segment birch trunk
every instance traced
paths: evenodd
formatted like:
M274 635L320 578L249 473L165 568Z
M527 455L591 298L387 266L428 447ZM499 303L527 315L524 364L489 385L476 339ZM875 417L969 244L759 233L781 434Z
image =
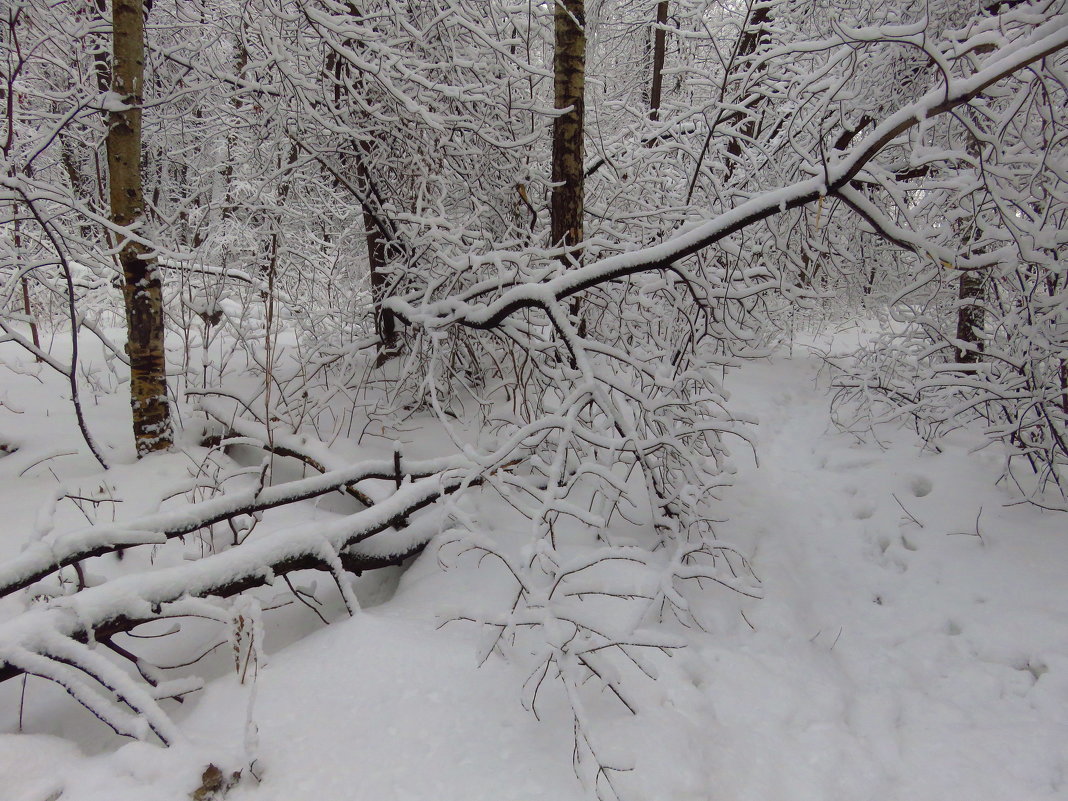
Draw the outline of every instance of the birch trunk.
M131 367L131 401L134 437L138 456L169 448L173 442L165 372L164 327L161 279L154 260L144 245L120 234L118 258L124 277L123 289L128 330L127 350ZM144 21L142 0L112 0L113 32L112 93L121 104L109 113L106 143L112 223L123 228L137 228L143 220L144 208L141 174L141 107L143 100Z

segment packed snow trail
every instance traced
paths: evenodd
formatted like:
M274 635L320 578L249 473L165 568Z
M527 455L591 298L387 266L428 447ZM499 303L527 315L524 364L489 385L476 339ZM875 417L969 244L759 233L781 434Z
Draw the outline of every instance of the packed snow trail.
M1064 565L1068 564L1068 527L1063 517L1025 506L1004 507L1013 498L992 486L1000 471L1000 457L989 452L969 453L967 438L944 444L942 453L920 452L918 439L907 430L878 432L882 445L858 441L829 424L826 375L818 377L820 358L801 354L745 366L733 379L732 408L758 414L760 468L743 467L726 503L724 534L735 541L753 537L753 562L767 596L745 612L755 631L712 637L701 650L711 669L703 683L715 709L709 780L719 788L712 798L840 801L1053 799L1068 797L1068 603L1062 590Z

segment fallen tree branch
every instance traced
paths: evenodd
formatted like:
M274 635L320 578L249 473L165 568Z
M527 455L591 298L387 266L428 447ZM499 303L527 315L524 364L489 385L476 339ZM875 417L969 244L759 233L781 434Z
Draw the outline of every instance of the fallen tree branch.
M104 640L148 622L191 614L187 601L209 597L227 598L253 588L272 584L276 578L298 570L367 569L416 551L437 531L436 521L420 520L402 531L407 541L391 543L394 553L382 555L354 548L400 519L407 518L442 497L478 482L467 470L453 470L405 484L387 499L370 508L334 521L319 521L275 532L190 564L122 577L43 604L0 626L0 682L31 672L41 675L45 671L34 668L41 660L56 661L54 638L80 643ZM75 658L75 666L90 674Z
M395 470L392 458L362 462L347 468L263 489L255 487L221 496L171 511L158 512L118 524L88 527L33 543L18 556L0 566L0 598L27 587L65 566L72 565L84 559L139 545L157 544L242 515L246 515L317 497L367 479L394 480ZM455 456L405 463L406 474L414 478L435 476L449 470L475 467L467 458ZM394 516L390 516L373 534L390 527Z

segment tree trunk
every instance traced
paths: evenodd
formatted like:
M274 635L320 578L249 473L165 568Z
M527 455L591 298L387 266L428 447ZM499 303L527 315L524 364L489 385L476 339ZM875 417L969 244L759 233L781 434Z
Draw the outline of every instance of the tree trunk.
M389 241L381 230L378 216L382 209L371 206L375 196L372 179L367 163L371 155L369 144L365 141L354 142L357 178L361 192L366 199L361 205L366 232L365 236L369 270L369 275L375 318L375 328L379 341L379 359L395 354L397 341L396 318L392 311L383 307L388 295L388 265Z
M982 273L969 271L962 273L959 279L958 299L962 302L958 309L956 337L958 341L957 362L965 364L973 364L981 361L984 347L981 334L985 323L985 313L982 305L984 282Z
M41 346L38 327L32 312L28 276L24 273L20 280L22 293L23 311L28 321L33 345L36 350L40 351ZM20 221L16 210L12 215L12 237L16 258L16 264L20 264L21 246ZM40 355L35 357L37 362L42 362Z
M391 310L384 308L388 287L388 261L390 240L383 228L380 205L376 204L376 193L368 163L373 155L368 141L353 137L352 142L358 188L366 233L365 238L376 333L379 339L379 362L395 354L397 341L396 317ZM331 51L326 58L326 71L332 74L335 113L340 113L349 68L344 60ZM363 76L358 73L353 84L359 89L363 88ZM358 43L346 40L345 46L357 47Z
M743 60L753 56L759 47L769 35L771 19L770 4L760 6L750 14L739 40L736 59ZM758 97L745 111L747 118L740 128L743 137L754 138L759 128L758 108L762 102L762 98ZM742 137L733 137L728 144L727 151L729 156L727 166L727 180L732 177L742 151Z
M705 157L720 124L740 122L739 129L743 137L752 138L758 127L757 112L764 100L763 95L758 95L746 105L741 104L745 95L738 89L728 91L728 86L745 78L745 62L755 53L760 44L770 37L771 3L760 4L754 12L751 1L740 34L727 66L728 74L721 89L720 100L727 101L734 93L734 110L728 113L724 109L718 112L707 134L691 178L686 197L686 204L691 201L700 176ZM729 183L732 179L742 151L741 137L732 136L727 144L724 183ZM767 66L762 64L756 68L762 72Z
M555 30L554 72L555 109L569 109L556 119L553 126L551 216L551 246L570 248L570 260L577 265L582 259L578 248L583 238L583 197L584 187L583 158L585 35L584 0L557 0L554 13Z
M565 263L580 267L583 257L581 245L584 235L584 180L583 157L585 60L586 46L584 0L557 0L554 13L554 75L555 109L569 109L554 120L553 133L550 212L551 247L567 247ZM579 318L581 305L578 297L571 301L570 314ZM581 319L577 327L581 336L585 327Z
M363 205L364 226L367 232L365 237L371 290L375 314L375 329L380 342L379 348L380 354L387 355L392 353L396 345L396 318L392 311L383 307L383 303L387 298L387 243L378 228L374 215L369 206ZM357 161L358 176L363 184L369 183L362 158Z
M666 31L665 26L667 22L669 1L662 0L657 4L656 13L656 26L653 37L653 56L652 73L649 108L649 119L653 122L659 121L659 117L662 95L663 72L666 53Z
M173 442L165 372L164 329L161 277L145 245L119 235L121 243L118 255L124 278L124 297L128 331L127 349L131 366L131 401L134 437L138 456L169 448ZM122 103L109 113L106 145L110 191L111 219L115 225L127 228L139 226L143 219L143 193L141 177L141 110L143 86L144 24L142 0L112 0L113 28L112 101Z

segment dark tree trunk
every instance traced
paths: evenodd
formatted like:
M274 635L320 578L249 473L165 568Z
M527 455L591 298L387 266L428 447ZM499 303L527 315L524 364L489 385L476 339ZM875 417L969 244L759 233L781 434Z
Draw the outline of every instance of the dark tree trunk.
M585 50L586 46L584 0L557 0L554 13L555 29L554 70L555 109L569 109L556 119L553 126L551 216L551 246L571 248L570 257L575 264L581 261L581 252L577 249L583 239L583 200L584 184L583 161L584 94Z
M368 163L372 155L369 142L353 139L352 143L359 197L366 233L365 238L376 334L379 340L379 359L387 358L394 353L397 339L397 327L395 314L382 306L388 295L388 261L390 240L384 227L384 222ZM333 52L329 52L326 59L326 70L332 75L335 112L340 114L349 68L345 61ZM356 75L353 82L356 89L363 89L363 75ZM346 46L358 46L355 42L347 41Z
M376 227L376 221L372 212L365 206L363 210L364 225L367 231L366 242L371 290L375 313L375 330L380 342L380 352L384 354L391 352L396 343L396 318L390 310L383 308L383 302L388 297L387 276L386 241ZM357 164L362 168L362 160Z
M169 448L172 443L172 430L166 385L162 289L159 271L144 245L120 235L119 260L124 276L124 296L128 330L127 349L131 366L131 401L135 442L139 457L151 452ZM141 111L143 86L144 32L143 5L141 0L113 0L113 40L112 91L124 106L109 113L106 145L110 190L111 220L117 226L134 227L143 221L144 207L141 174Z
M649 108L649 119L654 122L658 121L662 99L663 70L665 65L666 47L666 26L668 15L669 0L662 0L657 4L656 13L656 25L653 38L653 54L652 73Z
M370 149L366 142L359 142L355 156L358 183L366 199L361 205L366 232L366 245L369 269L369 276L375 315L375 330L380 342L379 349L380 355L386 356L392 353L396 344L396 318L390 310L382 308L388 296L388 248L389 242L380 229L380 220L371 204L374 197L373 182L367 165Z
M564 263L580 266L583 257L581 246L584 235L584 167L583 162L585 55L586 45L584 0L557 0L554 13L554 75L555 109L569 109L556 119L553 126L551 216L551 246L568 248ZM580 317L581 303L576 297L571 303L571 316ZM579 321L579 332L584 334L584 323Z
M961 302L957 314L957 322L956 337L958 341L957 362L965 364L973 364L981 361L984 347L982 337L982 332L985 322L985 313L982 306L984 277L981 272L963 272L959 279L958 297Z
M751 14L738 42L737 59L746 59L755 54L759 46L769 35L769 26L771 21L770 4L763 4ZM745 138L753 138L759 129L760 120L756 109L762 101L758 98L750 108L746 110L747 119L739 128ZM727 178L731 177L742 151L742 137L733 137L728 144L727 151L729 155L727 167Z

